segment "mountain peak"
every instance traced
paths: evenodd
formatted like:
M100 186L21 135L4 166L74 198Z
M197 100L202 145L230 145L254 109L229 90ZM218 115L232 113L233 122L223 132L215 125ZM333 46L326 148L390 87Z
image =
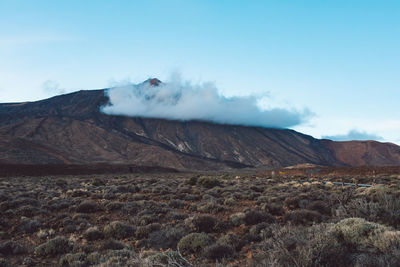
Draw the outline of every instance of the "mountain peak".
M149 84L151 86L158 86L163 83L158 79L156 78L150 78L143 82L145 84Z

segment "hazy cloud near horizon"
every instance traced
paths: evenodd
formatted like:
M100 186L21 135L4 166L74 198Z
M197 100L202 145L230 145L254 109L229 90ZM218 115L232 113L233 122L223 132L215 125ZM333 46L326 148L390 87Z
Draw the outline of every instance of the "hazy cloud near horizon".
M179 120L202 120L225 124L268 127L279 128L287 128L302 124L315 114L306 108L300 110L276 107L270 108L265 108L265 106L260 106L261 100L264 104L266 99L254 96L238 97L226 97L220 94L214 83L208 82L200 84L194 84L182 81L179 77L174 77L169 81L158 86L150 86L148 83L144 84L119 86L111 88L107 91L111 104L101 108L103 112L110 115L118 115L133 116Z
M42 88L45 93L52 96L54 95L65 94L66 92L66 90L65 89L60 87L60 85L57 81L51 80L47 80L42 84Z
M354 130L350 130L347 134L336 135L328 136L322 136L322 139L329 139L335 141L343 141L362 140L373 140L380 141L384 139L382 137L375 134L368 133L364 131L360 131L356 129L352 129Z

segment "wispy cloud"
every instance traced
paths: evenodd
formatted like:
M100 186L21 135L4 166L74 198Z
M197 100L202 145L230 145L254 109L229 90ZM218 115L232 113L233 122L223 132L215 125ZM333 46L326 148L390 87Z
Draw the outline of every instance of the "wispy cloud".
M350 130L348 133L344 134L335 135L327 136L322 136L323 139L328 139L336 141L342 141L361 140L374 140L379 141L384 139L380 136L375 134L364 132L366 131L360 131L356 129L352 129L354 130Z
M54 95L64 94L66 93L66 89L65 88L61 88L60 84L56 81L52 80L47 80L42 84L42 88L45 94L53 96Z
M8 47L12 47L26 45L45 44L50 43L67 42L76 41L77 39L76 37L68 36L67 35L51 34L35 33L37 34L28 33L30 34L24 34L4 36L0 36L0 47L6 48Z

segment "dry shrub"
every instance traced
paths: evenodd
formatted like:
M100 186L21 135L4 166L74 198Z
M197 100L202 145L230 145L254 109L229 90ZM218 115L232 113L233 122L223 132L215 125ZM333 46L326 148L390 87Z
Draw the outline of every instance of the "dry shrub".
M387 224L396 228L400 228L400 198L385 188L379 187L376 189L369 189L366 193L366 197L354 199L350 201L344 206L345 214L352 217L360 217L364 218L368 220Z
M172 250L166 252L158 253L147 258L147 260L151 263L147 266L157 267L155 266L161 266L182 267L192 267L193 265L187 260L177 251ZM146 266L143 264L138 264L135 266Z
M185 203L182 201L178 199L173 199L171 200L170 200L168 204L169 206L169 207L177 209L182 209L184 207Z
M284 205L287 209L292 210L300 208L299 204L300 200L300 198L296 196L292 196L294 197L287 197L284 201Z
M235 213L230 216L230 220L231 222L234 226L238 226L242 224L244 224L245 213L241 212L237 212L239 213Z
M14 255L23 254L27 252L26 248L25 248L17 242L13 241L6 241L2 243L0 243L0 254L5 255Z
M60 236L58 236L54 238L47 241L46 243L42 244L35 248L35 254L39 256L44 256L44 257L57 255L66 253L67 252L71 251L72 247L71 243L70 242L67 238Z
M100 178L94 178L91 180L91 184L94 186L102 186L106 185L106 181L104 179Z
M240 241L238 237L234 234L230 233L231 234L227 234L219 238L216 243L221 244L225 244L230 246L236 250L236 251L240 250Z
M62 266L88 266L89 264L86 260L87 256L85 253L81 252L79 253L69 253L65 255L62 256L59 261L59 265Z
M138 222L140 226L144 226L156 221L157 219L157 217L156 216L152 214L150 215L151 214L147 214L142 216L138 219ZM155 210L154 213L156 213Z
M148 237L150 233L160 230L161 226L159 223L153 223L145 226L141 226L137 227L135 234L138 239L148 238L146 237Z
M109 240L104 241L102 245L101 244L101 249L104 250L121 250L125 248L125 245L121 242L117 240L111 239L107 239Z
M204 250L204 256L207 258L215 260L219 260L223 258L229 258L233 256L234 254L234 250L232 246L225 244L216 243L206 247Z
M76 209L77 212L84 213L92 213L96 212L100 210L100 208L96 202L90 201L84 201L78 205Z
M185 182L186 184L194 186L195 184L196 186L197 181L199 177L200 176L193 176L191 177L187 180Z
M215 241L211 235L204 233L191 233L182 238L179 242L177 246L180 252L181 251L187 253L199 253L203 251L205 247L206 247L210 245Z
M185 225L186 225L192 229L197 232L204 232L209 233L214 231L216 226L220 221L216 217L208 215L197 215L192 217L185 219Z
M225 210L225 207L221 205L220 205L213 201L208 201L210 202L207 202L197 205L196 209L198 210L196 211L207 213L211 213L215 214Z
M336 238L335 233L330 225L322 224L320 225L314 225L310 227L296 226L287 225L282 227L278 225L274 225L271 232L272 236L264 240L261 244L258 251L255 256L253 263L255 265L278 266L348 266L351 261L350 256L345 247L340 244Z
M264 240L259 248L259 252L254 259L254 264L277 266L392 266L400 257L400 233L380 224L372 223L360 218L349 218L341 221L336 224L325 224L313 225L309 227L287 225L283 227L276 225L272 227L271 237Z
M104 234L96 227L89 227L84 233L84 237L89 241L93 241L97 240L102 239L104 238Z
M105 205L105 209L108 211L112 212L122 210L120 209L124 208L125 203L121 202L113 201L114 202L110 202Z
M122 239L133 236L135 232L135 227L124 223L119 221L114 221L104 227L104 233L106 237L111 238L115 238Z
M35 219L33 220L26 218L22 218L20 223L17 228L19 230L24 232L25 233L33 233L37 231L38 231L42 224L41 223L41 222Z
M207 188L212 188L220 185L220 181L217 179L213 177L209 177L203 176L199 178L198 178L195 185Z
M116 250L108 251L101 255L97 253L93 253L87 256L87 262L90 263L90 266L105 267L126 266L154 267L168 266L175 267L192 267L193 265L187 260L177 251L171 251L158 253L154 253L150 255L146 255L146 253L136 253L132 251L125 249L120 250Z
M284 216L284 220L288 222L291 222L295 224L309 224L313 222L320 222L322 218L321 214L316 211L314 211L303 209L299 209L301 210L295 210L285 214Z
M266 203L261 206L261 209L271 214L271 215L280 216L284 214L285 212L282 205L277 203Z
M153 248L158 249L162 248L163 249L167 249L169 248L176 249L176 247L181 238L188 234L188 230L186 228L182 227L170 227L164 230L160 230L153 232L149 234L149 242Z
M243 219L247 226L248 225L254 225L262 222L266 222L270 223L274 221L274 218L269 214L255 210L250 210L244 214L244 218Z
M317 200L308 204L306 208L309 210L313 210L318 212L322 214L330 214L331 211L329 206L328 205L325 201Z
M391 248L395 247L400 248L400 231L395 231L390 228L380 224L366 221L365 219L359 218L347 218L339 222L335 225L335 229L340 236L346 242L360 249L368 248L373 247L383 253L388 252Z

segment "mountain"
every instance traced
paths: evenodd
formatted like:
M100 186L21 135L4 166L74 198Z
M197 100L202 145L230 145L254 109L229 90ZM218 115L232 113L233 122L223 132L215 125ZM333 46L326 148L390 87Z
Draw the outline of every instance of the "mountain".
M100 111L100 107L106 105L109 100L104 90L84 90L35 102L15 103L0 103L0 164L65 164L69 165L100 164L132 164L138 166L156 166L184 170L215 170L232 168L255 167L259 168L287 166L305 163L332 166L387 165L400 165L400 147L393 144L369 141L336 142L328 140L319 140L292 130L226 125L200 121L182 121L106 115ZM156 87L161 81L152 79L145 82Z

